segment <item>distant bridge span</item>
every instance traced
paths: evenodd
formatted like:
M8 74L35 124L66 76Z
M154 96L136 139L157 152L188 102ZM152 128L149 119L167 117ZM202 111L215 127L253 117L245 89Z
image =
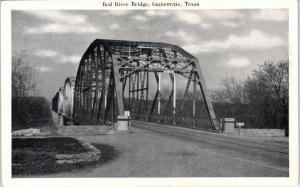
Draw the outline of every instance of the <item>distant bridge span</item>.
M125 111L130 111L133 119L158 123L203 129L218 130L219 126L212 104L207 95L207 90L206 85L198 59L178 46L165 43L112 40L97 39L87 48L80 61L74 85L70 83L70 78L66 81L72 89L65 85L63 94L58 94L53 100L53 104L57 100L67 101L64 108L62 109L69 112L62 112L66 119L74 121L74 124L103 125L110 124L117 119L116 116L123 116ZM162 97L162 80L171 82L172 87L167 99ZM183 89L179 99L177 92L179 91L178 83ZM162 74L168 75L168 79L162 78ZM178 82L179 78L185 81ZM154 93L151 98L150 92ZM59 96L64 98L59 100ZM72 95L73 99L68 98Z

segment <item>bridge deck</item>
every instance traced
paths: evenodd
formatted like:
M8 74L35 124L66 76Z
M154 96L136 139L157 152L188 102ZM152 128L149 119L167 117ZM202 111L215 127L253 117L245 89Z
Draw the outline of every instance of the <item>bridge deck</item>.
M100 144L105 144L113 146L117 153L116 157L109 162L78 170L57 174L47 175L47 177L227 177L261 177L265 176L272 177L289 175L288 148L288 139L283 137L273 138L244 138L230 137L214 133L188 129L171 127L166 128L160 127L147 126L137 122L131 128L132 133L128 134L122 134L115 136L108 135L102 136L85 136L84 138L95 145Z

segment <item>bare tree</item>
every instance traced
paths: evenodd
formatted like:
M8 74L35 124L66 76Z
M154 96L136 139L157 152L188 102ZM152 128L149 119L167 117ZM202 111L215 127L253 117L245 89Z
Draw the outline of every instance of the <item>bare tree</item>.
M237 80L232 77L230 77L230 78L226 76L225 79L222 80L222 84L221 88L218 89L213 91L212 94L212 99L214 102L225 103L233 103L235 104L240 103L244 103L245 99L244 91L244 87L242 82L238 82Z
M245 92L247 96L248 103L258 106L261 105L264 110L268 114L270 121L273 120L276 125L276 128L287 128L288 122L288 86L289 82L288 65L288 61L283 61L276 63L267 60L264 64L260 65L258 70L254 70L252 75L248 77L247 81L245 83Z
M277 64L271 61L268 61L263 64L259 66L259 69L254 71L252 75L248 77L245 87L245 91L247 92L247 98L252 102L261 100L265 97L269 97L276 100L282 100L283 104L288 105L288 81L289 77L288 72L288 61L282 61Z
M12 57L12 96L15 97L23 97L37 94L37 73L35 69L31 67L28 63L25 62L25 59L26 55L23 51L20 55L16 55Z

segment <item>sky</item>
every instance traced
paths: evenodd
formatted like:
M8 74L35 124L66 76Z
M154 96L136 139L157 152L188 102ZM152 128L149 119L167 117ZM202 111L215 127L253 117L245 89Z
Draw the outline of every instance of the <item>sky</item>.
M277 61L288 59L288 9L257 9L199 10L188 10L183 10L56 10L28 10L24 11L16 10L12 11L12 56L20 56L38 72L38 85L40 94L50 100L59 88L63 86L64 80L69 76L75 76L81 57L90 44L96 39L109 39L160 42L178 45L198 58L208 89L215 89L221 87L221 80L227 76L242 81L255 69L266 60Z

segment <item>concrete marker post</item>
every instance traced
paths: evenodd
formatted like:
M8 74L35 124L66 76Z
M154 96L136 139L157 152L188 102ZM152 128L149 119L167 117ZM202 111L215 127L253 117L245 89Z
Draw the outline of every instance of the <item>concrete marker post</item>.
M244 124L243 122L240 122L235 124L239 127L238 128L239 135L243 135L241 133L241 127L245 125Z

